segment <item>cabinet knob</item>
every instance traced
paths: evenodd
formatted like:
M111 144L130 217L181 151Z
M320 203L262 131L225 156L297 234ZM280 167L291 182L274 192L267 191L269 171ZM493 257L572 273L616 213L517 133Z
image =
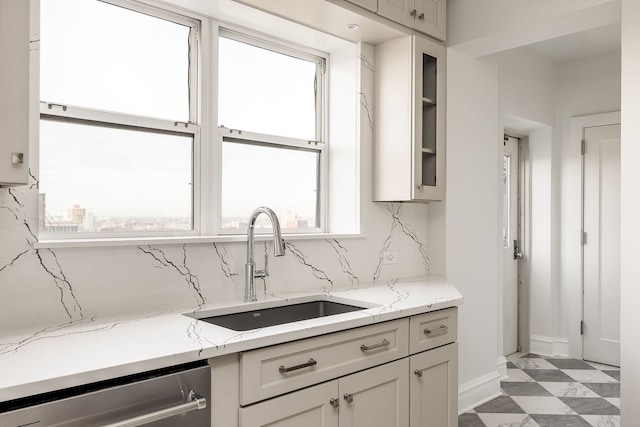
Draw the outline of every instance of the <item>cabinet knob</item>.
M422 184L418 184L417 186L416 184L416 188L419 190L420 190L424 187L423 186Z
M421 378L423 375L423 374L422 370L416 369L415 371L414 369L414 373L417 377Z
M410 16L415 17L417 12L417 11L418 10L414 9L410 11Z
M353 402L353 398L352 394L345 393L343 397L344 399L347 403L351 403Z
M11 161L11 163L15 165L22 164L24 163L24 153L20 152L12 152Z
M329 401L330 405L334 408L338 408L339 406L339 398L331 398Z
M424 20L425 18L425 17L424 13L421 13L418 17L419 20Z

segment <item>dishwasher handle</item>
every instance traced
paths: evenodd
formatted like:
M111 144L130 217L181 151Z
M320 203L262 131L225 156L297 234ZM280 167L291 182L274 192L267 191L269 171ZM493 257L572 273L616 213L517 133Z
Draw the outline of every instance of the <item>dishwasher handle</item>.
M193 390L188 394L187 402L174 406L168 408L162 409L142 415L134 417L121 421L101 426L103 427L138 427L149 423L185 413L207 408L207 399L197 394Z

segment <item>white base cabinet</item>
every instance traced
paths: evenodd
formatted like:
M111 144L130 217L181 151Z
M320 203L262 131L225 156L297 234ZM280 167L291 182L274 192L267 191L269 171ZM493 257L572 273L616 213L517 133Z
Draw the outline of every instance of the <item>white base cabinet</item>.
M409 402L408 373L409 361L405 358L397 361L373 368L335 380L240 409L240 427L369 427L373 426L408 427Z
M253 350L212 359L212 426L231 427L457 427L457 308L453 307L410 317Z
M454 427L458 425L458 398L457 394L458 376L457 370L458 350L458 343L453 343L448 345L414 355L410 357L410 369L411 373L410 386L410 427Z

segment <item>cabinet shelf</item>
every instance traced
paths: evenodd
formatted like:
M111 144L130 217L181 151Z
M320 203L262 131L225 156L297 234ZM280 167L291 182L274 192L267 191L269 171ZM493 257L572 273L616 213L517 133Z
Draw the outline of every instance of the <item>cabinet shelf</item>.
M425 106L434 106L436 105L436 101L430 98L424 97L423 96L422 101Z
M430 154L435 155L436 153L437 152L433 149L427 148L422 148L422 153L425 154Z

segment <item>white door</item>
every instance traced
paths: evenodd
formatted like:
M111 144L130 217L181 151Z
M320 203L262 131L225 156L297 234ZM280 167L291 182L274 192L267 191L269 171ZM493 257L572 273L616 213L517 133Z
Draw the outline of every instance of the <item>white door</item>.
M591 361L618 366L620 362L620 123L606 126L588 127L584 129L584 225L585 239L583 247L584 273L584 300L583 359Z
M517 248L518 232L518 139L505 136L503 162L503 226L502 230L503 256L503 355L509 355L518 351L518 305L519 301L518 288L518 258L519 248Z

